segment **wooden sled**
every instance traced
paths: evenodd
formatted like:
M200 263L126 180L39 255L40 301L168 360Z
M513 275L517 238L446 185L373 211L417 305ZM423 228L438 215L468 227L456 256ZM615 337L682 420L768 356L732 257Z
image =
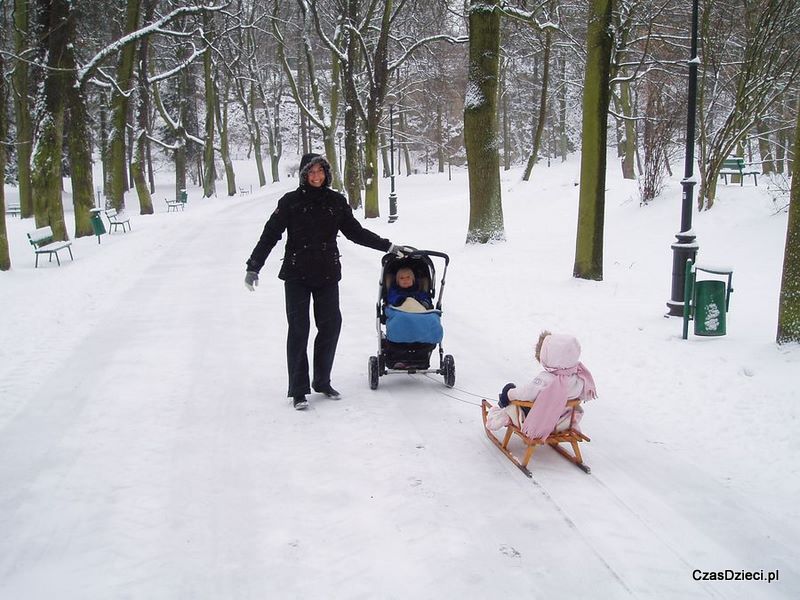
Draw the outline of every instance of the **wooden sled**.
M569 400L566 406L573 409L569 427L561 431L553 431L544 441L540 438L530 439L521 430L512 423L507 426L502 442L487 426L487 418L488 412L492 405L488 400L482 399L482 418L485 431L490 440L499 448L502 453L524 473L529 477L533 477L527 466L537 446L548 445L559 454L585 472L590 474L590 468L583 463L578 443L591 440L577 429L574 422L575 408L581 404L579 399ZM513 436L518 436L523 442L525 446L525 452L521 461L510 451L509 444ZM524 401L512 400L510 404L519 407L532 408L533 401ZM563 443L571 445L572 452L559 445Z

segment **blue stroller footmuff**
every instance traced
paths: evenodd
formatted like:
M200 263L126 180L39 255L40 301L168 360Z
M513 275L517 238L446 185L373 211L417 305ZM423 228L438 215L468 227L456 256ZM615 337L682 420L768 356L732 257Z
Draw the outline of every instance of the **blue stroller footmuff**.
M443 337L443 329L441 323L441 310L430 310L420 313L415 313L403 311L391 306L386 306L385 310L386 316L386 337L390 342L399 343L408 343L417 342L435 344L441 343Z

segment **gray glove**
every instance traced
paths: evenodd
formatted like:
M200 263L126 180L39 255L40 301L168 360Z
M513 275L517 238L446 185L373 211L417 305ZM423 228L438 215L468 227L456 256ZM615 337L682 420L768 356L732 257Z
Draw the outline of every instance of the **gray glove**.
M393 253L402 258L407 255L414 253L416 249L410 246L402 245L398 245L392 244L389 249L388 253Z
M251 291L255 291L255 287L258 286L259 274L253 271L247 271L245 278L244 283L247 289Z

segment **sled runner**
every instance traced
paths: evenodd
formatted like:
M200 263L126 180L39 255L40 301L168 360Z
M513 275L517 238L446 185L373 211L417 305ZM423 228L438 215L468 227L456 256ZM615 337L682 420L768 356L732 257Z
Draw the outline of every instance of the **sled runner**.
M573 399L568 401L566 406L572 409L572 413L568 426L561 430L555 430L544 440L540 438L534 439L528 438L519 427L512 422L508 424L502 441L487 427L487 417L489 410L493 405L487 400L483 398L481 407L483 424L486 433L489 438L507 458L529 477L533 477L527 466L537 446L548 445L554 450L586 473L590 473L590 468L583 463L579 446L579 442L590 441L578 428L575 422L576 409L582 402L578 399ZM515 436L519 437L524 444L525 451L522 460L518 459L511 451L509 447L511 441ZM533 407L534 402L513 400L509 404L521 408L529 409ZM567 444L571 445L571 452L558 444Z

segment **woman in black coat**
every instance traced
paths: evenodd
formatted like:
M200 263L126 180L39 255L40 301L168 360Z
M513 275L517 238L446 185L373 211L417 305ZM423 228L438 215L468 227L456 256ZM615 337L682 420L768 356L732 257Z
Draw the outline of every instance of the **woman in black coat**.
M279 200L247 262L245 284L252 292L258 283L258 274L271 251L286 230L287 237L283 262L278 277L284 281L286 309L288 324L287 359L289 381L288 396L293 398L294 407L299 410L307 407L306 396L312 389L337 400L341 396L331 385L330 376L341 327L338 283L342 275L336 236L339 232L355 243L385 252L406 253L406 248L393 245L390 241L362 227L355 218L345 197L330 188L331 180L330 165L324 157L317 154L306 154L301 158L298 189L286 194ZM310 328L309 311L312 297L317 334L314 342L313 379L309 379L309 364L306 350Z

